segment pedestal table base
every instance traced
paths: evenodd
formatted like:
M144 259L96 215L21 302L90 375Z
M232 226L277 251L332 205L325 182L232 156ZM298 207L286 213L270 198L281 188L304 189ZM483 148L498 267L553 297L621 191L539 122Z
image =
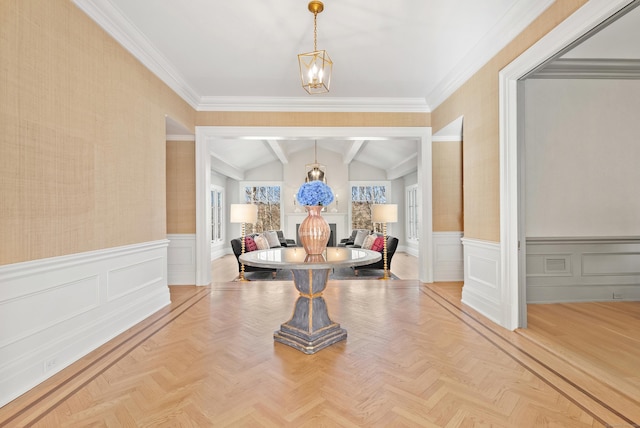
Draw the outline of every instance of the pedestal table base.
M312 354L346 338L347 332L329 318L327 306L322 294L326 286L329 269L293 269L293 274L295 287L300 294L295 304L293 316L290 320L282 324L280 330L274 332L274 340L299 350L307 354Z

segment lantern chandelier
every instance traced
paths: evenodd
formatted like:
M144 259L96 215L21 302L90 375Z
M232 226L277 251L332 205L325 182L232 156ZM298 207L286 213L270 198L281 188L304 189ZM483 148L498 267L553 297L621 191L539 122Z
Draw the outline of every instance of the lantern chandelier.
M302 86L309 94L317 94L329 92L330 83L333 63L325 50L317 50L317 15L323 11L324 7L322 1L313 0L308 3L308 10L314 14L314 51L306 53L300 54L298 56Z

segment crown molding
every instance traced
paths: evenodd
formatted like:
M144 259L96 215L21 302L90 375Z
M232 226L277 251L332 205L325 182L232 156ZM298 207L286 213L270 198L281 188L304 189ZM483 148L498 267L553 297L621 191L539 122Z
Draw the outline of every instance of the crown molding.
M636 79L640 79L640 59L603 59L599 58L595 59L561 58L552 62L528 77L534 79L627 79L631 80Z
M227 97L203 96L198 107L198 111L241 111L304 112L393 112L406 113L417 112L422 113L431 112L424 98L350 97L337 98L312 96L300 97Z
M74 4L92 19L145 66L195 109L200 101L200 96L189 86L181 75L169 62L129 20L123 15L121 11L108 0L73 0Z
M513 5L506 15L502 18L498 24L492 28L491 32L484 36L456 66L447 78L439 83L426 99L433 110L449 97L487 63L495 55L519 34L556 0L539 0L534 2L520 1Z

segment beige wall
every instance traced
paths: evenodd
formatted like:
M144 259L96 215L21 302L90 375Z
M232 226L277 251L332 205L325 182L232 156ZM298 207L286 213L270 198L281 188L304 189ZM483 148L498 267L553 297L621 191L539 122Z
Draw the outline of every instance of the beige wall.
M493 241L500 241L499 205L500 201L499 186L499 96L498 79L499 71L581 6L588 0L558 0L526 29L503 49L450 97L432 112L432 125L435 133L459 116L464 116L463 135L464 147L463 151L464 213L464 227L465 237Z
M196 112L196 125L201 126L267 126L336 127L431 127L430 113L355 113L343 112L339 113L329 112L310 113L306 112Z
M195 208L196 204L195 177L195 143L191 141L166 141L166 179L167 185L166 192L167 214L167 234L196 234Z
M165 238L168 226L172 233L193 230L185 219L196 216L181 210L178 221L173 216L177 211L171 200L167 211L165 113L191 129L196 125L247 126L433 126L435 132L459 116L464 115L464 229L466 237L499 241L498 71L587 1L559 0L432 113L350 113L196 112L135 59L68 0L3 0L0 4L0 126L0 169L2 176L0 183L0 265ZM450 218L436 220L437 229L453 227ZM181 177L188 175L188 171L174 172Z
M433 180L433 232L463 231L463 225L462 156L462 142L433 142L432 152L433 162L432 174Z
M192 129L195 117L193 109L143 66L68 0L1 0L0 5L0 173L0 265L160 239L166 237L165 144L165 113Z

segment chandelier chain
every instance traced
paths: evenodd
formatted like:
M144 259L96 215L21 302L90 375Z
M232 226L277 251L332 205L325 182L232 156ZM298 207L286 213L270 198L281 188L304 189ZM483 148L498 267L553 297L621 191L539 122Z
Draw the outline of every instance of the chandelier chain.
M314 12L314 51L317 51L317 12Z

